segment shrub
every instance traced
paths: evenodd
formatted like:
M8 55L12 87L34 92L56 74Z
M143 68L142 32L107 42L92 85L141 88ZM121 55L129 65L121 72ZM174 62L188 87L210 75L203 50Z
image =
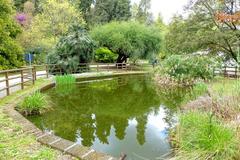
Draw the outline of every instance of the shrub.
M48 107L46 107L47 102L46 104L46 98L43 94L39 92L35 92L35 93L25 98L24 99L23 101L18 108L19 111L23 113L23 114L29 116L27 115L32 115L39 114Z
M157 74L162 76L171 77L169 78L176 81L179 83L188 83L192 84L197 80L201 79L204 80L208 80L213 78L214 74L214 69L217 64L216 64L215 60L210 58L206 56L190 56L172 55L166 59L161 63L161 67L158 67L156 71Z
M112 52L112 51L105 47L102 47L98 49L95 51L95 61L98 62L108 63L112 63L116 61L118 56L116 56L118 55Z
M179 149L177 153L176 159L231 159L235 159L238 153L238 148L237 144L238 140L233 129L224 125L214 116L212 114L199 112L191 112L180 115L180 121L179 128L177 131Z
M95 45L94 41L89 36L87 31L81 27L77 25L73 25L69 30L68 34L65 36L61 37L57 45L55 50L53 54L48 55L48 62L52 64L56 64L61 67L64 73L70 73L74 71L79 71L79 63L86 63L90 62L93 58L93 52Z

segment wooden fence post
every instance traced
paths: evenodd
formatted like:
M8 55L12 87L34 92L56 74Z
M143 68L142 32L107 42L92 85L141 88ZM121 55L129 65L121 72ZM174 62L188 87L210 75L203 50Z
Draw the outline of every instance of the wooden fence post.
M235 76L237 79L238 75L238 67L236 65L235 70Z
M48 65L46 65L46 77L49 78L49 74Z
M8 72L5 73L6 85L6 91L8 97L10 95L10 91L9 80Z
M227 67L225 65L224 71L224 75L226 78L227 74Z
M21 88L23 91L24 87L24 77L23 70L19 71L21 72Z
M99 72L99 65L97 63L97 72Z
M33 86L35 83L35 81L36 75L34 67L32 69L32 80Z
M34 80L38 80L37 79L36 66L33 66L32 71L32 73Z

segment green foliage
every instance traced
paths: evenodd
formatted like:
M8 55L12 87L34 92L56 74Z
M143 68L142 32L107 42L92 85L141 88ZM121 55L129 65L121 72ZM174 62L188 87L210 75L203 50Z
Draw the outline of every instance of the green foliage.
M94 1L95 0L72 0L74 4L75 4L77 9L79 9L82 13L84 18L87 23L89 22L91 17L90 18L91 14L91 5L93 5Z
M103 47L99 48L95 51L95 60L96 62L111 63L115 62L117 58L117 54L113 53L112 51L107 48Z
M238 152L238 147L237 145L238 139L233 128L226 127L225 125L220 122L217 118L212 115L208 113L196 112L189 112L184 114L180 115L180 121L179 128L177 131L177 137L179 137L179 149L177 152L176 159L187 159L191 160L198 159L214 159L218 160L225 159L234 159Z
M95 45L94 41L91 38L88 34L86 30L79 26L75 25L73 25L70 29L67 35L61 37L57 45L55 50L53 54L48 55L48 62L51 64L57 64L63 69L64 73L70 73L73 71L77 71L79 66L79 63L86 63L90 62L93 58L93 52Z
M20 12L24 10L24 5L28 2L30 2L34 4L34 6L37 10L38 12L40 8L39 7L39 3L40 5L39 1L41 0L13 0L14 2L14 4L16 8L16 10Z
M94 23L107 23L113 21L113 20L118 21L124 21L129 19L131 15L130 8L130 0L97 0L95 5L93 13L93 17Z
M195 81L200 79L205 80L211 79L213 78L214 68L216 64L216 59L212 59L206 56L187 56L173 55L171 56L170 56L162 62L161 66L157 70L157 74L164 76L170 77L172 79L177 80L178 83L194 83Z
M70 75L65 75L61 76L57 76L55 77L56 85L63 85L72 84L76 82L76 78L74 76Z
M76 78L74 76L70 75L64 75L60 76L56 76L55 78L56 88L55 88L57 95L64 97L69 95L77 89L75 84L76 82Z
M24 3L28 0L14 0L14 4L15 6L18 11L22 11L23 9Z
M20 33L20 29L13 18L14 10L13 12L12 6L13 4L8 0L1 0L0 3L0 70L5 69L11 68L18 67L22 65L22 58L23 60L22 53L23 53L22 49L15 39L18 34Z
M40 114L40 112L44 110L45 108L46 110L46 100L45 96L41 93L39 92L35 92L35 93L25 98L21 104L18 108L19 111L26 115Z
M59 40L59 38L67 33L70 26L76 23L77 24L84 26L85 23L80 12L67 0L47 0L41 2L41 9L42 11L33 18L30 26L25 28L23 33L18 37L18 40L24 48L26 52L33 51L41 49L41 54L44 54L45 56L38 56L43 57L42 62L46 61L45 59L47 53L51 52Z
M99 46L101 47L105 47L109 48L112 52L119 54L117 62L121 63L127 60L127 58L131 58L135 59L140 58L146 58L150 56L159 52L161 44L161 35L158 29L154 27L144 25L137 22L111 22L111 23L101 26L96 27L92 30L91 34L93 38L93 39L97 41Z
M238 21L233 21L229 20L222 22L218 21L216 17L217 13L223 13L227 12L232 14L236 14L237 8L235 11L234 7L238 1L220 1L224 4L219 5L220 0L206 0L204 1L200 0L196 0L193 4L189 5L189 9L190 14L187 19L180 17L175 17L173 21L169 27L169 32L166 37L166 42L168 50L172 54L176 53L183 54L192 53L200 51L206 51L215 55L219 56L218 52L223 53L226 60L233 59L237 62L239 62L238 56L239 46L239 34Z
M218 77L220 78L216 78L215 81L214 81L210 84L208 85L210 86L212 91L216 94L218 95L216 96L222 97L239 96L240 94L240 80L238 79L233 79Z
M193 87L192 91L193 95L195 98L195 99L200 95L204 95L202 94L207 93L208 89L208 88L207 84L206 84L202 82L197 82L199 83L196 83Z
M152 13L150 12L151 6L151 0L140 0L138 7L136 16L136 20L138 20L140 22L149 24L153 21L152 17Z

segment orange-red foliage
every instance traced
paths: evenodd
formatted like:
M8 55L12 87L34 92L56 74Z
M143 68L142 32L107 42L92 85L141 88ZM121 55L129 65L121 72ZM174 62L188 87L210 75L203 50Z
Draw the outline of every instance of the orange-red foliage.
M221 12L216 13L215 16L216 20L223 23L224 22L240 22L240 11L239 11L234 14L233 15Z

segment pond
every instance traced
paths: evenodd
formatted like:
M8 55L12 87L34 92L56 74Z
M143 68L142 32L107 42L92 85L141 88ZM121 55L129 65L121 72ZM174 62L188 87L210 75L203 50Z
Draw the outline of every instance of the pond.
M82 81L70 86L60 86L50 89L45 92L52 106L52 109L40 116L32 116L27 118L42 130L51 131L61 137L95 149L97 151L109 154L118 158L123 153L127 155L127 159L131 160L140 159L159 159L164 155L170 153L171 147L168 140L168 131L175 124L176 120L175 114L177 107L189 97L187 90L157 88L150 75L133 75L129 76L123 76L94 80Z

